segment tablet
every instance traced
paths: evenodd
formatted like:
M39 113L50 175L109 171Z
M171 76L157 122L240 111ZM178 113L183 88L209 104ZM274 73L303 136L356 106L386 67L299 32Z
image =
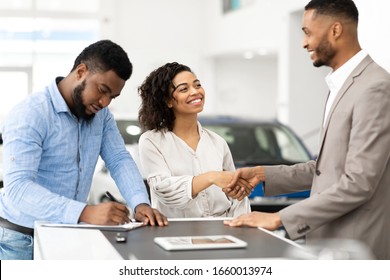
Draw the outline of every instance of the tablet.
M176 250L190 250L213 249L238 248L244 248L248 246L246 242L235 237L230 235L206 235L202 236L183 236L161 237L155 237L153 241L164 249L169 251Z

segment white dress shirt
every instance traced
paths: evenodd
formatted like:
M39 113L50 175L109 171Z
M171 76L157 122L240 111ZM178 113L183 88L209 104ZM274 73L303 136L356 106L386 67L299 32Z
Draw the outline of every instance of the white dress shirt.
M357 66L368 54L363 50L361 50L344 64L334 72L333 71L328 74L325 79L327 84L330 91L327 101L325 109L325 113L323 121L323 126L325 126L329 112L338 93L344 83L348 77Z
M141 137L139 142L140 158L143 170L147 176L148 183L150 188L152 206L160 211L165 215L170 218L221 217L231 217L250 212L250 204L247 197L241 201L227 197L220 187L213 185L202 191L194 198L192 196L192 183L193 177L209 171L221 171L226 170L231 171L235 170L234 164L230 150L225 140L215 133L201 127L199 122L198 127L200 138L196 151L191 148L180 138L170 131L147 131Z

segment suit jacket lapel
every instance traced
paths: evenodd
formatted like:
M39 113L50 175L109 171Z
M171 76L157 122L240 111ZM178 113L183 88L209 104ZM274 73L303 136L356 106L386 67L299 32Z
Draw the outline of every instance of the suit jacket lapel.
M325 126L322 127L320 135L320 149L318 155L317 162L319 159L322 151L323 145L331 118L333 113L339 102L344 95L347 91L349 87L353 84L354 80L355 77L359 76L368 65L374 61L372 59L368 54L363 60L352 72L348 77L339 91L332 105L330 110L326 121Z
M324 127L324 123L323 125L324 120L323 120L325 117L326 105L329 99L330 93L330 91L328 91L328 93L325 104L323 110L323 117L321 125L320 134L320 144L322 144L325 130Z

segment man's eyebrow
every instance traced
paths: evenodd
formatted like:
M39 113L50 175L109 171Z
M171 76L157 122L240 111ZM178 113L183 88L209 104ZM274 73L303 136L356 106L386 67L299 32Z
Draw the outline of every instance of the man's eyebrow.
M100 85L104 88L105 92L106 91L110 93L112 92L111 88L107 85L103 83L103 84Z
M115 98L121 95L119 94L121 93L113 94L113 93L111 88L107 85L103 83L103 84L100 85L105 89L103 90L107 92L106 93L110 94L111 98Z

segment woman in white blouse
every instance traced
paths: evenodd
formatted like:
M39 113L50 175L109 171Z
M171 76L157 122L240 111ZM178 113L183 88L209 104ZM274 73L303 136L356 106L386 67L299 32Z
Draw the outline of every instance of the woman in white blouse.
M141 136L139 143L141 164L147 178L150 189L152 205L168 217L173 218L208 217L234 217L250 212L250 205L247 196L250 188L245 181L240 181L236 189L227 195L222 190L232 179L235 168L231 153L225 140L217 134L202 127L198 120L198 115L203 109L205 101L205 92L200 82L188 66L174 62L165 64L152 72L138 89L142 102L139 112L139 120L141 125L146 132Z

